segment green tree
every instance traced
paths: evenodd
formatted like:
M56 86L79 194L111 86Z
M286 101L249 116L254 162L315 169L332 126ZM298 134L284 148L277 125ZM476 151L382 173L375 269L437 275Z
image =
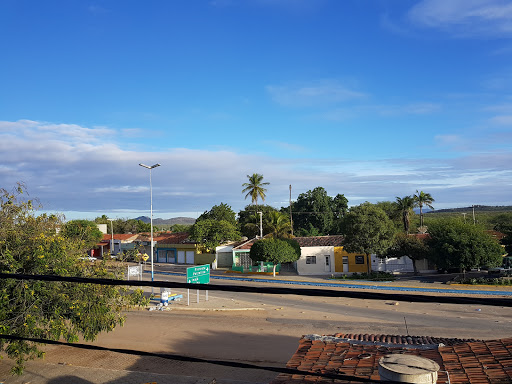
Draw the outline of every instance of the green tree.
M383 210L368 202L362 204L351 208L345 218L345 230L344 249L350 253L365 253L368 269L368 274L370 271L369 258L370 254L384 254L389 247L391 246L394 234L394 225Z
M179 224L173 224L170 228L172 232L178 233L181 232L185 232L190 233L192 226L193 225Z
M343 234L344 219L348 211L348 199L342 194L338 194L331 200L331 204L333 213L333 225L329 233L332 234Z
M129 305L148 303L143 298L141 289L129 294L125 288L93 284L7 279L2 279L0 286L0 333L22 337L55 340L64 339L69 342L75 342L81 337L86 341L93 341L100 332L110 332L118 325L123 324L125 318L121 311ZM123 271L111 266L107 268L107 262L99 262L93 264L80 262L80 257L85 256L82 250L83 243L70 228L71 236L67 238L64 232L57 233L62 224L58 216L42 214L36 216L32 200L24 199L24 188L21 184L14 192L0 189L0 273L18 273L38 275L53 275L79 277L92 277L116 279L123 278ZM26 341L9 341L0 339L0 349L15 361L13 374L22 374L25 363L28 359L43 357L39 344Z
M291 236L291 225L289 217L285 214L281 212L276 211L274 212L269 212L267 216L264 217L264 234L271 234L275 238L285 238Z
M247 175L249 182L242 184L243 188L242 193L246 193L245 199L251 195L251 200L253 204L258 205L258 198L261 198L262 201L264 201L266 196L266 188L263 187L270 184L267 182L263 182L263 175L256 173L251 175Z
M214 254L216 247L228 241L235 241L240 239L240 233L234 225L225 220L220 220L207 219L196 222L192 227L190 233L190 238L195 241L202 244Z
M220 205L216 205L212 207L209 211L205 211L204 213L200 215L196 221L200 221L208 219L215 220L224 220L230 223L235 226L237 225L236 214L229 205L222 203Z
M257 206L251 203L238 213L238 221L240 229L242 235L249 238L253 238L258 235L260 231L259 229L260 217L257 212L262 212L263 217L267 217L271 212L278 212L274 207L267 205L261 205Z
M92 248L102 239L103 235L95 222L87 220L73 220L65 223L62 227L62 235L72 240L77 244L81 244L83 251L86 251Z
M258 261L269 262L273 264L273 276L275 277L276 266L280 263L293 262L299 259L301 254L299 245L295 240L289 239L268 238L256 241L252 246L250 252L250 258L254 261Z
M415 202L416 200L416 204L420 209L420 227L424 227L423 216L423 206L425 206L431 209L434 209L432 205L433 201L434 203L435 201L433 198L430 193L424 193L423 191L419 191L417 190L415 195L414 196Z
M151 225L149 222L147 223L139 219L117 219L113 220L111 225L110 221L106 215L102 215L101 217L96 217L94 220L95 223L100 224L107 224L107 233L111 235L111 227L113 230L114 234L120 234L133 233L133 234L151 231ZM157 226L153 226L154 231L158 230Z
M415 198L412 196L406 196L402 198L396 196L396 202L395 202L397 210L400 214L404 228L405 233L408 234L410 226L410 217L414 214L413 209L415 205Z
M393 223L396 229L399 230L403 227L403 223L401 211L397 210L396 202L392 201L382 201L375 203L375 207L376 206L384 211Z
M456 268L463 271L473 268L478 268L486 265L492 267L501 265L504 250L500 245L497 240L493 238L480 227L472 224L462 222L461 220L452 219L450 220L438 220L429 224L429 237L428 244L431 250L433 260L439 269L452 269Z
M409 257L413 262L414 275L417 275L418 273L416 265L416 261L421 260L428 258L429 254L429 248L422 239L414 235L410 235L402 233L397 233L394 238L391 247L386 251L385 256L388 257Z
M294 220L294 232L299 236L309 236L313 233L317 233L321 235L328 235L333 227L335 215L333 209L334 205L333 200L327 193L323 187L317 187L299 195L296 202L292 203L292 208Z
M497 231L504 233L512 233L512 213L502 213L494 216L489 220L492 225L494 230Z

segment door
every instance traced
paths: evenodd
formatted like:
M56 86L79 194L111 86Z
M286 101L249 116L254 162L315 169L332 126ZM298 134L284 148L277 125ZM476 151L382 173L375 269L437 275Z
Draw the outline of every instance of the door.
M343 256L342 260L343 262L343 272L345 273L349 272L349 263L348 256Z
M177 263L180 264L185 264L185 251L178 251L178 258Z
M330 255L325 255L325 272L331 272L331 266L330 259Z
M186 251L186 264L194 264L195 252L196 251Z

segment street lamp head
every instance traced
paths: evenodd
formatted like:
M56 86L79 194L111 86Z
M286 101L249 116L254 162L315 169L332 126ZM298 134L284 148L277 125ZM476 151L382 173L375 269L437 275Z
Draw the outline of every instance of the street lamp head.
M158 163L151 166L146 165L141 163L138 164L143 167L148 169L152 169L157 167L161 165L161 164Z

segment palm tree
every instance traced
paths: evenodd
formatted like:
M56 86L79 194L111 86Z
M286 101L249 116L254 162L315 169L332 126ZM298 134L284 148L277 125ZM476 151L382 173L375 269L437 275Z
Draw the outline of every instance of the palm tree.
M397 209L401 214L405 232L408 234L409 232L410 220L410 216L412 212L413 214L413 209L415 205L415 198L412 196L406 196L402 198L396 197L396 202L395 202Z
M247 193L245 197L247 200L247 197L251 196L252 201L253 205L255 203L257 207L258 198L261 198L262 201L264 201L266 196L265 194L266 190L263 186L270 184L267 182L263 182L263 175L256 173L251 175L247 175L249 182L242 184L243 188L242 193Z
M420 209L420 227L423 227L423 214L422 210L423 206L425 206L431 209L434 209L432 205L433 202L435 201L429 193L424 193L423 191L419 191L417 190L415 196L414 194L415 205L419 207Z
M287 238L291 237L291 224L288 216L282 212L276 211L272 211L267 214L265 220L265 229L275 238Z

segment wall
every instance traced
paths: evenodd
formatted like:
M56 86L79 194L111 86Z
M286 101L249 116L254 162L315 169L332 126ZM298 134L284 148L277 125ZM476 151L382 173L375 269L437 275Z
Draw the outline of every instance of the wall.
M372 261L372 271L382 271L394 273L400 273L398 272L406 273L414 271L412 260L406 256L398 258L380 258L375 255L371 255Z
M333 274L335 270L334 267L335 262L334 257L334 246L318 246L316 247L301 247L301 255L300 259L296 261L297 273L300 275L329 275ZM316 256L316 264L306 264L307 256ZM328 271L325 270L325 256L329 255L330 265L330 270Z
M196 254L195 257L195 264L197 265L212 264L215 259L215 254L207 253L202 253L200 254Z
M360 273L367 272L368 270L366 262L366 255L353 253L349 253L344 250L343 247L335 247L335 273ZM343 257L348 257L348 270L343 271ZM364 264L356 264L356 256L363 256Z

